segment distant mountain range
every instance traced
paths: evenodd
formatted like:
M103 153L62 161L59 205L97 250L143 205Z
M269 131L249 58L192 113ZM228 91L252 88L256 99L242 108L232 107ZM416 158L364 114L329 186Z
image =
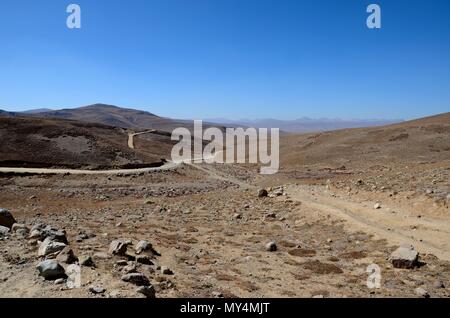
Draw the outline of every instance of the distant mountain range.
M161 117L146 111L124 108L112 105L100 104L92 105L70 109L53 110L45 108L32 110L21 112L9 112L0 110L0 115L7 116L29 116L43 118L54 118L72 120L84 122L98 123L117 127L137 130L148 129L154 129L169 132L178 127L182 127L193 128L193 120L183 120ZM296 120L283 120L271 119L251 120L247 119L239 120L232 120L220 118L208 119L204 121L204 127L216 126L221 128L230 127L278 128L283 131L300 133L311 132L328 131L349 128L355 128L379 126L401 122L404 120L354 120L332 119L323 118L321 119L313 119L304 117Z
M366 119L345 120L343 119L331 119L327 118L315 119L305 117L294 120L286 120L268 119L252 120L247 119L237 120L231 120L220 118L212 119L208 119L209 122L216 123L220 123L224 125L241 126L259 128L278 128L283 131L288 132L304 133L309 132L331 131L334 130L350 128L358 128L380 126L402 122L404 120Z

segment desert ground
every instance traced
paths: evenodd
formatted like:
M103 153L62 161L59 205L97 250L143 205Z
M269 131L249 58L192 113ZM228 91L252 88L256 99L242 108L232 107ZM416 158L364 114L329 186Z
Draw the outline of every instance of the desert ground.
M135 135L131 144L129 138L140 131L114 127L114 146L120 154L105 156L101 149L109 147L110 139L102 138L105 127L86 128L93 143L78 142L79 147L91 146L82 157L70 155L67 144L58 135L46 136L60 151L47 150L36 154L42 164L38 167L23 159L33 157L25 142L19 151L10 143L14 140L27 140L29 132L19 134L0 149L2 153L13 153L0 170L0 208L8 210L16 221L0 235L0 297L318 297L450 297L450 113L438 116L389 126L306 134L283 134L281 138L281 167L279 173L271 176L260 175L258 165L191 163L134 168L131 172L112 170L156 160L164 156L163 137L150 134ZM54 260L65 270L71 262L81 265L81 287L69 289L64 278L46 280L35 267L46 259ZM419 258L397 260L392 253L405 244L413 247ZM367 269L373 263L380 269L380 288L368 288L367 281L371 274ZM101 173L75 173L69 169L89 169L90 160L103 169ZM139 151L154 142L156 137L159 147L156 155ZM57 155L72 164L52 163L52 153ZM35 131L33 139L43 142L39 131ZM63 125L71 133L81 129L70 127ZM97 150L99 161L90 155ZM11 162L23 162L18 167Z

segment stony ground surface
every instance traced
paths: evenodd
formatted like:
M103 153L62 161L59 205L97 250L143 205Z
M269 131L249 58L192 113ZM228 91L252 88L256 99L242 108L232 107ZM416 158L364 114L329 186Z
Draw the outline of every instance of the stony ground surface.
M146 276L158 297L425 297L450 297L450 281L448 183L449 166L444 164L436 167L428 166L415 174L407 168L383 169L364 174L323 171L319 167L293 173L286 169L275 177L260 177L256 168L231 165L191 165L176 169L133 176L0 176L0 207L11 211L17 221L30 229L40 223L66 232L69 246L81 263L81 288L68 289L64 280L46 280L39 276L36 266L41 260L55 258L56 254L38 257L40 241L17 229L0 239L0 297L144 297L134 284L123 280L124 274L137 272ZM395 269L388 256L402 243L413 244L420 254L420 262L412 269ZM367 267L374 263L381 269L381 288L369 289ZM131 241L126 253L112 255L109 251L111 242L118 239ZM136 254L135 248L141 240L149 241L154 250ZM269 189L267 197L259 197L257 191L263 187ZM69 264L59 262L66 270ZM93 262L84 262L90 257Z

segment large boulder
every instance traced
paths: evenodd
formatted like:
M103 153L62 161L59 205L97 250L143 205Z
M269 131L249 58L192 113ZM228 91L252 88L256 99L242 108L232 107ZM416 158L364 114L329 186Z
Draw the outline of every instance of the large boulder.
M38 256L46 256L50 254L57 253L61 252L66 246L66 244L57 241L53 241L52 238L48 237L40 244L38 252Z
M47 280L55 280L61 278L66 278L65 270L64 269L57 261L53 260L47 260L38 264L36 268L38 269L40 276Z
M419 254L412 245L402 245L396 250L391 254L389 259L392 263L395 268L411 269L417 266L418 264Z
M0 226L2 226L6 227L10 229L12 228L13 224L17 223L13 216L8 210L0 208Z

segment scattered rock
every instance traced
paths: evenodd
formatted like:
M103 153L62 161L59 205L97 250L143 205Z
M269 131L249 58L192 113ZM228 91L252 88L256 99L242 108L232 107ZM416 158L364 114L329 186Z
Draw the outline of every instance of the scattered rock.
M265 189L259 189L258 192L258 197L260 198L269 196L268 195L268 191Z
M109 253L113 255L125 255L128 247L131 243L130 241L120 240L115 240L111 242L109 249Z
M81 241L85 240L89 239L89 237L86 233L82 233L82 234L77 235L75 239L76 242L83 242Z
M442 280L439 280L435 281L435 282L433 286L437 289L445 288L445 285L443 281Z
M135 250L136 254L139 254L143 252L148 252L152 254L152 255L161 256L153 247L152 244L144 240L140 240L136 246Z
M26 231L28 234L30 231L30 229L24 224L15 223L15 225L14 223L11 229L11 231L15 233L16 232L20 230Z
M152 245L148 242L144 240L142 240L138 242L135 249L136 254L139 254L152 248Z
M242 219L242 215L238 213L237 213L233 215L233 219Z
M396 268L411 269L418 265L418 260L419 254L412 245L404 245L402 246L401 246L391 254L389 260L392 261L393 266Z
M46 256L50 254L61 252L66 246L66 244L57 241L53 241L51 237L48 237L40 244L38 252L38 256Z
M155 288L151 285L147 286L142 286L137 288L136 291L138 293L143 295L147 298L156 298L156 293Z
M93 255L95 259L96 258L105 260L110 258L112 257L108 254L104 252L98 252Z
M128 265L122 268L122 272L126 274L135 273L139 272L137 271L137 267L134 263L130 262L129 264L128 262Z
M223 293L218 291L214 291L213 293L212 291L212 296L216 298L222 298L224 297Z
M277 251L277 246L275 242L271 242L267 243L265 247L267 251L272 252Z
M274 212L270 213L269 213L265 215L265 218L268 219L275 219L277 217L276 213L272 213Z
M37 239L41 240L42 238L41 239L42 234L40 230L34 230L32 229L30 233L29 238L35 240L39 240Z
M50 226L45 226L41 224L37 224L31 228L30 238L33 239L38 239L42 241L46 239L47 238L51 239L53 241L62 242L60 243L68 244L67 235L66 237L66 232L61 230L56 229Z
M125 275L121 277L121 279L126 282L131 283L138 286L150 286L150 282L149 280L144 274L140 273L130 273Z
M65 279L63 278L58 278L60 279L56 279L54 282L55 285L60 285L64 283L65 281Z
M9 228L4 226L0 226L0 237L4 236L8 236L10 232L10 229Z
M82 266L91 267L95 267L94 261L93 260L91 256L80 256L79 259L79 264Z
M55 280L61 278L66 278L65 270L64 269L57 261L53 260L45 260L37 265L37 267L36 267L39 272L40 276L47 280Z
M137 262L141 264L148 265L154 265L154 264L150 258L150 257L143 255L141 256L137 256L136 258L136 262Z
M62 263L68 264L72 264L78 261L78 259L75 255L72 249L68 246L66 246L58 255L56 258L56 260Z
M13 224L17 223L13 216L8 210L0 208L0 226L6 227L10 229L12 228Z
M374 209L381 209L381 204L379 203L377 203L374 205Z
M173 275L173 271L169 268L165 266L161 266L161 270L160 268L162 274L167 275Z
M128 261L124 260L120 260L116 262L116 265L121 266L126 266L128 263Z
M424 289L421 287L419 287L415 289L415 291L416 295L417 295L424 298L429 298L430 296L428 292Z
M104 294L106 291L106 289L102 287L95 286L91 286L89 289L90 292L94 294Z

